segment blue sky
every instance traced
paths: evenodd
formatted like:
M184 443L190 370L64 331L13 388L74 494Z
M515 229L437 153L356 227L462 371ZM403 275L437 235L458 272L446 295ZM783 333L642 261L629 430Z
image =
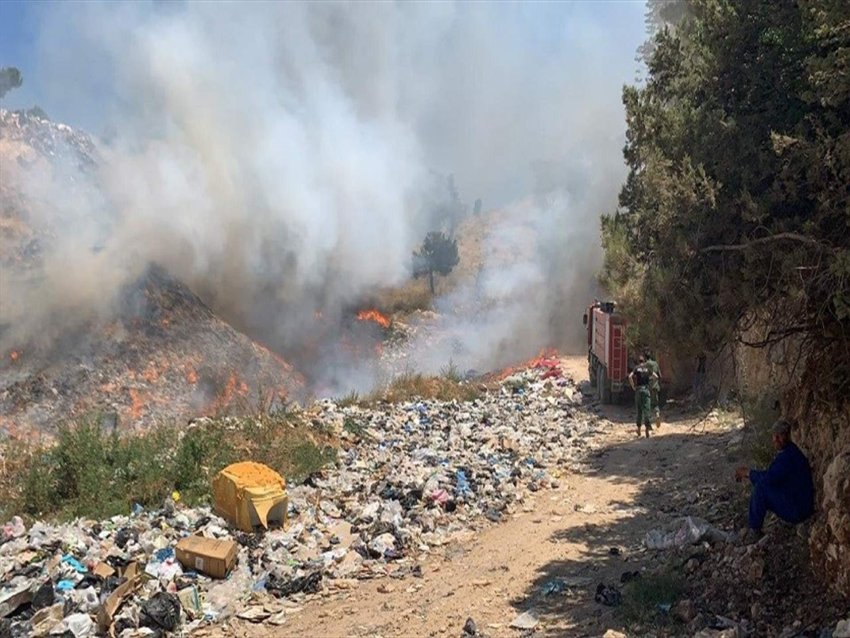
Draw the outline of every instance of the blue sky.
M99 4L106 10L109 3L2 0L0 4L0 66L17 66L23 73L24 85L6 96L2 104L4 108L25 108L37 103L56 120L97 131L104 115L99 105L111 98L108 62L99 60L94 48L87 51L75 34L64 34L62 43L44 33L56 34L69 8L97 13ZM524 34L527 47L542 56L557 49L571 51L577 65L592 65L602 59L610 60L612 86L633 81L637 68L633 53L644 38L644 0L586 0L574 2L481 3L465 5L464 10L470 12L507 9L512 28ZM179 12L184 3L137 3L153 12ZM83 94L70 99L64 86L60 89L54 79L59 76L66 82L73 78Z

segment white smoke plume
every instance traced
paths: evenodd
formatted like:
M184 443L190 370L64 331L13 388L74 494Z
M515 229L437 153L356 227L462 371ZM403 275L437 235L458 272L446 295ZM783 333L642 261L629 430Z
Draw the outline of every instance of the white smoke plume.
M490 234L496 240L515 236L515 225L531 225L538 234L536 251L515 265L485 264L475 290L462 288L440 304L450 312L464 294L482 294L498 300L490 314L456 323L473 367L523 356L542 346L569 342L599 264L598 213L613 208L622 175L623 124L619 90L633 71L632 53L642 37L642 8L623 3L604 16L553 5L414 3L115 3L51 4L41 13L38 78L46 107L61 104L72 120L99 134L100 165L71 200L44 180L29 181L33 196L57 202L51 212L70 221L48 257L44 281L26 297L29 313L52 317L66 308L103 310L115 290L154 260L185 281L220 314L284 354L298 347L318 311L336 313L377 287L400 284L410 276L410 253L436 223L426 193L435 172L454 175L463 199L509 209L506 225ZM433 353L423 366L434 368L448 353Z

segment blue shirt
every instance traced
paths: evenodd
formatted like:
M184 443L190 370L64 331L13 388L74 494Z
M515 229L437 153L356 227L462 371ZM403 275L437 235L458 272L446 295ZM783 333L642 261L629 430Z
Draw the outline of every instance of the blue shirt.
M807 459L800 449L793 442L789 442L777 455L766 471L750 470L749 477L753 485L760 484L772 491L780 491L787 498L787 502L795 504L797 510L796 514L798 518L805 518L813 513L814 489L810 467Z

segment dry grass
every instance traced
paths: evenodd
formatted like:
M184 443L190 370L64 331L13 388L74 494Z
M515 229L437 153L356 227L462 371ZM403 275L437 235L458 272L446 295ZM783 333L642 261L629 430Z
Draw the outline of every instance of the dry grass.
M420 399L448 401L456 400L462 402L475 400L481 396L481 391L477 385L470 382L460 381L449 376L427 376L419 373L407 372L395 378L386 388L374 393L366 399L367 402L384 401L392 403L416 400Z

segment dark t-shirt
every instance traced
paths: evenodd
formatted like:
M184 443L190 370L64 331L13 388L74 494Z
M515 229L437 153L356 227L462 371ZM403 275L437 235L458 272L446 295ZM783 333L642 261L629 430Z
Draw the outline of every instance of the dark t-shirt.
M641 364L633 369L634 380L637 387L647 387L650 381L651 371L646 364Z

